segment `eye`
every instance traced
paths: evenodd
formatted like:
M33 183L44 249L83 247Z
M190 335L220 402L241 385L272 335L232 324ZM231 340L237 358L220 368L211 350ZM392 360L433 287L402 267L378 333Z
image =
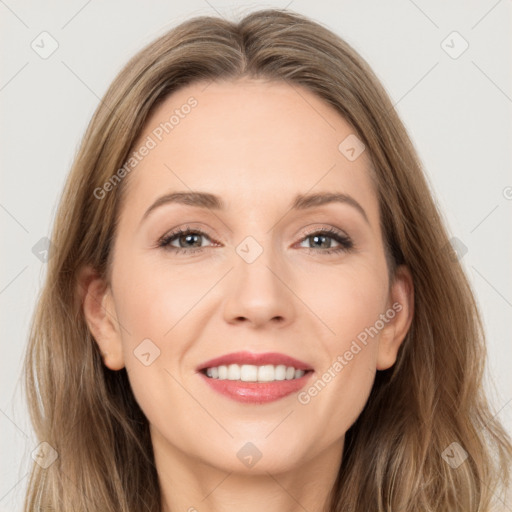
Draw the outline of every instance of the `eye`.
M301 243L309 241L311 243L320 245L320 248L316 247L310 248L305 247L310 251L313 250L314 252L326 254L345 252L353 249L354 245L351 239L344 234L332 228L328 229L322 229L312 232L302 239ZM339 244L339 247L332 247L332 241L328 240L335 240L335 242Z
M180 228L165 236L158 242L158 246L177 253L190 253L201 252L203 246L201 242L201 238L206 238L210 239L207 234L199 230L193 230L189 228L183 229ZM172 244L173 242L178 242L178 247Z
M346 252L353 249L354 245L351 239L346 235L332 228L328 229L318 229L309 233L302 239L300 243L308 242L319 245L319 247L304 247L309 252L327 254ZM158 246L178 254L202 252L205 246L201 243L205 238L211 241L211 238L204 232L200 230L195 230L188 227L184 229L180 228L166 235L159 240ZM332 239L340 246L332 248Z

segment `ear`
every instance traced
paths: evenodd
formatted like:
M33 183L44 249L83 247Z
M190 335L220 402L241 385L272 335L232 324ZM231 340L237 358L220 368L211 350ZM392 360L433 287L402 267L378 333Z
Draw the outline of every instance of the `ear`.
M113 370L121 370L124 366L121 334L114 304L114 300L111 289L102 277L88 265L80 271L78 282L80 295L82 299L82 306L86 322L102 354L105 366Z
M400 265L396 270L393 283L391 284L387 311L385 315L388 319L388 322L381 332L379 340L379 344L377 360L377 370L384 370L389 368L395 364L399 348L404 339L411 325L414 312L414 289L412 276L408 267L404 265Z

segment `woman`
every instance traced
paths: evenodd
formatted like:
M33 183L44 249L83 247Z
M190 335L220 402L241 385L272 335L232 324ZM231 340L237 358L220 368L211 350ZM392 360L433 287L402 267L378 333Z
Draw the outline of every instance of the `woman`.
M28 399L37 436L45 446L32 472L25 510L143 511L219 510L400 511L490 511L494 491L508 484L512 442L491 412L482 387L485 347L482 325L468 282L452 251L413 146L386 93L367 64L346 42L316 23L289 11L263 10L234 23L204 16L181 24L134 56L111 85L92 119L68 179L51 238L55 248L33 322L26 361Z

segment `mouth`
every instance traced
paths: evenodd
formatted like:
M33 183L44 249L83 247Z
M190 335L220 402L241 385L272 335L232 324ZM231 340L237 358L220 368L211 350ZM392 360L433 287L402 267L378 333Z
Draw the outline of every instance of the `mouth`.
M298 391L306 385L314 371L310 365L292 357L277 353L258 354L247 352L238 352L207 361L197 368L198 374L211 389L238 402L253 403L264 403L278 400Z

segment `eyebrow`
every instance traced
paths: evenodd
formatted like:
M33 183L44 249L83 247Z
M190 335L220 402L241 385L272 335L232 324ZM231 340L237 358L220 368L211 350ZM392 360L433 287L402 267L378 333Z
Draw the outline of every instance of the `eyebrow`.
M158 198L146 211L141 219L141 223L148 217L151 212L160 207L167 204L178 204L220 211L226 210L225 204L219 196L210 193L194 191L187 192L174 192L166 194ZM369 218L362 206L352 196L341 193L321 192L323 193L303 194L298 194L292 202L289 208L291 210L304 210L321 206L333 203L340 203L349 205L355 208L363 217L369 225Z

